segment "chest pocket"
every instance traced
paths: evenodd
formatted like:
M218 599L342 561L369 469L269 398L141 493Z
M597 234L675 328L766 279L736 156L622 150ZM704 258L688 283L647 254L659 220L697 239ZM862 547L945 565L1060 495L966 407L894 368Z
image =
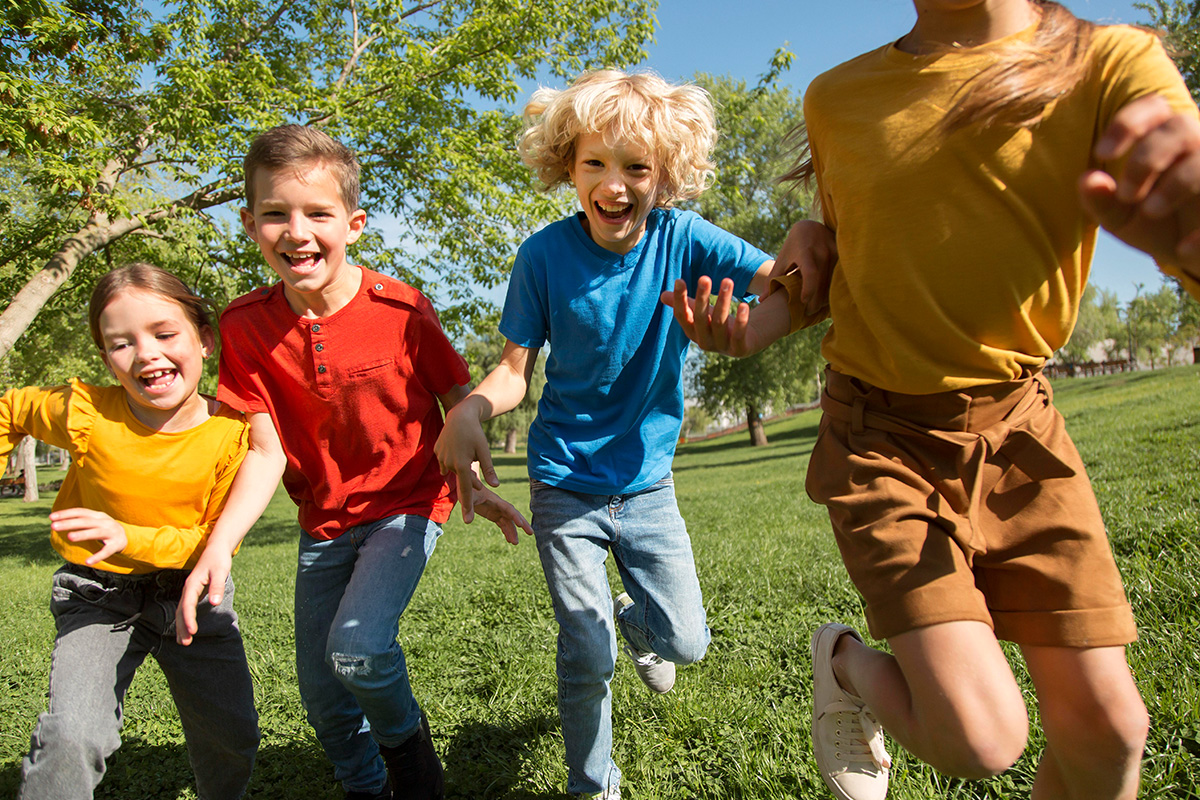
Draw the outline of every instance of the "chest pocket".
M390 370L394 369L395 358L387 358L387 359L371 362L353 367L348 369L346 375L348 380L365 380L380 376L386 373Z

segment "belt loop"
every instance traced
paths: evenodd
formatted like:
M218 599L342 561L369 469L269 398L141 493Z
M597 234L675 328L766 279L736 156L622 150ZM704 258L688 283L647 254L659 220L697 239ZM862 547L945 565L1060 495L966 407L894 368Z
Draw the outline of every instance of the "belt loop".
M866 403L865 397L861 396L857 396L853 399L851 423L851 429L853 434L860 435L865 432L865 424L864 419Z

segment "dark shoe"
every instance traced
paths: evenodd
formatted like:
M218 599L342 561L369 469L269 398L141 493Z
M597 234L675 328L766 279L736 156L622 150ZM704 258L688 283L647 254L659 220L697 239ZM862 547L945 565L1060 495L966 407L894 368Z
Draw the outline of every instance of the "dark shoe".
M344 793L344 800L392 800L393 797L390 785L385 784L382 788L374 792L366 791L350 791Z
M379 746L386 767L393 800L442 800L444 793L444 782L442 765L433 746L426 716L422 710L420 724L416 733L407 740L395 747Z

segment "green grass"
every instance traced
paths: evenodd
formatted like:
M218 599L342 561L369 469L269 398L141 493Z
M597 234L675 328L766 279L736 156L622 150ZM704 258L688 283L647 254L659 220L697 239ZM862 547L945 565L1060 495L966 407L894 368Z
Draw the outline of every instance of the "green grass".
M624 659L614 681L615 757L625 774L625 795L634 800L693 798L827 798L811 757L808 729L811 673L807 645L813 628L830 618L862 626L861 604L845 575L822 509L807 501L802 482L819 415L812 411L768 425L770 447L752 450L743 434L682 446L675 468L680 506L689 523L714 637L704 662L681 670L676 690L667 696L649 696ZM1200 368L1059 381L1056 398L1089 468L1142 634L1128 654L1153 719L1144 769L1144 798L1200 797L1200 545ZM400 629L415 689L428 712L447 773L449 798L559 798L565 780L553 674L555 625L532 539L512 548L483 523L467 527L451 521ZM301 713L292 664L291 613L295 545L294 509L280 494L235 560L237 595L264 735L250 796L258 798L340 798L341 792ZM53 626L47 608L50 576L58 562L45 533L49 498L30 506L13 499L0 501L0 631L0 798L14 795L30 731L44 704ZM136 677L127 700L124 739L97 798L194 798L178 722L160 671L149 662ZM1041 742L1035 734L1025 757L1006 775L988 782L954 782L897 751L890 798L1026 798ZM498 456L504 495L527 508L523 458Z

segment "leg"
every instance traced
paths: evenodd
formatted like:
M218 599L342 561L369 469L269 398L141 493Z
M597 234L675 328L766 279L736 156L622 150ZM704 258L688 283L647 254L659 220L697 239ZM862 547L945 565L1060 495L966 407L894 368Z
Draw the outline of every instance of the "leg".
M1024 749L1029 728L1022 694L991 630L983 622L948 622L917 629L889 638L894 657L842 635L834 649L833 668L838 681L845 690L861 698L889 734L914 755L943 772L956 777L981 778L998 774L1012 765Z
M333 621L353 572L357 555L349 532L334 540L320 542L301 530L295 594L295 627L297 674L301 699L308 720L334 768L334 774L346 791L375 792L386 784L386 773L368 723L356 699L343 685L326 661L326 650Z
M30 752L23 761L23 777L18 796L22 800L61 797L90 797L105 773L105 759L119 747L123 698L135 671L147 653L134 644L132 626L115 627L141 610L140 595L106 587L67 567L55 573L51 606L58 630L51 662L49 710L41 715L33 733Z
M616 658L616 644L612 620L612 601L605 566L613 529L609 513L609 498L569 492L536 482L531 492L532 523L559 630L556 657L560 713L568 767L568 793L600 793L619 788L620 772L612 760L611 681Z
M676 664L691 664L702 658L711 639L689 537L675 500L673 480L667 478L650 489L624 498L618 521L618 534L613 550L624 585L634 604L619 615L617 623L622 634L638 651L651 652Z
M1125 660L1124 647L1080 648L1025 646L1023 652L1038 695L1042 723L1048 742L1036 777L1033 798L1086 798L1098 800L1131 800L1137 796L1140 773L1140 760L1147 734L1148 716Z
M163 603L167 612L161 632L161 646L156 656L166 678L179 713L197 785L198 795L202 800L231 800L242 796L249 781L259 741L259 736L252 684L236 616L232 607L234 584L228 579L222 604L214 609L204 597L197 609L198 632L191 645L184 647L175 643L173 626L175 602Z

